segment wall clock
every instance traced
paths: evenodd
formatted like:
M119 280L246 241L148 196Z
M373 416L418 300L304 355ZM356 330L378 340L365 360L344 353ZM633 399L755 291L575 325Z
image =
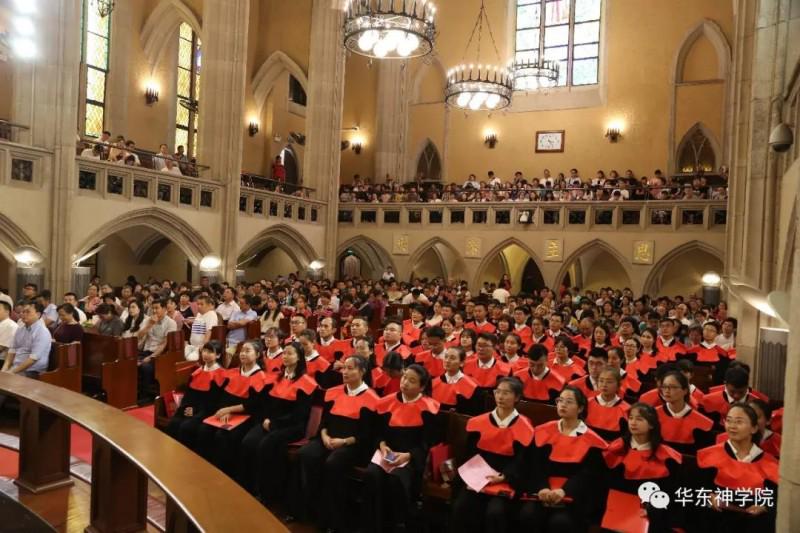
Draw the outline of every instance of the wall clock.
M564 152L564 130L551 130L547 131L536 131L535 148L535 153L543 153Z

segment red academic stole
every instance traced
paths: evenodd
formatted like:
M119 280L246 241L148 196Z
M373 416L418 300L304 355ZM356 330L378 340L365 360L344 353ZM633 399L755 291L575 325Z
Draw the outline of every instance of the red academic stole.
M323 345L318 343L314 346L319 355L330 363L332 363L336 360L335 355L338 340L333 340L329 345Z
M378 367L372 369L372 379L373 387L382 391L384 395L395 393L399 391L400 377L394 378Z
M418 352L415 356L415 363L423 365L429 373L432 378L436 378L444 374L445 371L444 366L444 361L433 354L431 350Z
M476 356L476 358L465 363L463 372L472 378L477 383L479 387L486 388L495 388L498 378L510 375L511 371L510 366L505 362L495 359L491 368L481 368L479 365L479 360Z
M478 449L499 455L514 456L514 443L516 442L526 448L530 445L534 437L534 428L527 418L520 414L507 428L501 428L494 423L490 412L482 415L470 418L466 427L467 433L476 433L480 435L477 444Z
M227 393L240 398L246 398L251 387L258 393L267 385L274 381L275 377L260 370L248 376L243 376L239 368L235 368L228 370L226 375L228 382L224 389Z
M514 375L520 379L523 383L523 396L525 399L548 402L551 398L550 391L560 392L563 388L565 384L565 380L559 375L549 370L542 379L535 379L531 374L529 369L517 371Z
M360 418L362 409L374 412L377 405L380 399L376 393L371 389L367 389L363 393L353 396L348 395L345 389L346 385L341 385L331 388L326 392L324 402L333 402L330 414L356 420Z
M409 319L403 321L402 338L403 344L410 345L415 342L418 342L419 340L422 329L415 326L411 320Z
M262 358L262 366L265 372L269 373L273 373L280 372L283 364L282 355L282 351L273 357L269 357L266 353Z
M678 341L674 336L669 343L669 345L665 345L662 340L661 336L658 336L656 343L656 347L658 350L658 357L659 362L666 362L675 361L677 358L677 354L687 352L687 347Z
M432 398L445 406L453 406L457 405L457 397L460 396L466 399L471 399L478 386L476 382L470 377L464 374L456 383L451 384L446 382L446 375L441 376L432 380Z
M596 428L603 430L616 432L620 431L621 421L625 419L630 406L620 398L612 406L604 406L600 404L597 397L595 397L588 401L588 410L585 422L589 427Z
M381 366L384 358L387 351L384 343L382 342L375 346L374 351L377 365ZM394 347L394 351L400 354L403 360L406 360L411 354L409 347L401 343Z
M424 396L414 402L404 403L400 397L402 393L398 393L382 397L377 404L376 412L380 415L389 414L389 427L419 427L424 425L423 413L427 412L435 416L439 411L439 403L431 398Z
M734 490L741 489L763 489L767 480L773 483L778 484L778 460L769 454L763 453L751 463L741 462L732 456L726 443L721 443L698 451L697 458L698 468L713 468L718 470L713 482L718 486Z
M667 466L667 461L673 461L678 464L682 464L682 456L675 450L664 444L659 445L655 453L650 450L642 451L630 448L625 452L622 439L618 438L611 443L604 454L604 458L608 467L613 469L620 465L624 467L624 479L629 480L661 479L669 476L670 472Z
M557 463L580 464L592 448L596 448L602 451L607 448L607 443L591 429L580 435L573 437L561 434L558 427L559 420L554 420L541 425L537 426L534 439L537 447L542 447L546 445L550 447L549 460ZM561 488L567 480L558 477L550 477L548 481L551 488Z
M593 340L591 336L589 337L585 337L581 334L571 337L571 341L577 346L577 350L580 352L582 351L587 356L591 349L593 344Z
M593 388L590 377L587 375L571 381L570 380L569 385L576 387L583 392L587 399L591 399L598 395L599 391Z
M318 373L324 373L330 368L331 364L329 361L320 355L312 359L306 361L306 372L309 374L314 375Z
M222 386L227 376L227 371L221 367L211 371L207 371L200 367L194 371L191 375L189 383L189 388L197 391L206 392L210 390L212 383L216 383L217 386Z
M684 416L680 418L672 416L667 410L666 405L659 405L656 409L661 427L662 438L667 442L679 444L693 444L695 440L694 432L697 430L705 432L711 431L713 427L712 420L693 409Z
M316 381L307 374L303 374L300 378L294 380L282 378L278 380L269 392L270 396L284 400L293 401L297 399L298 391L302 391L306 395L310 396L317 387Z
M491 323L487 321L480 325L479 325L474 321L470 322L466 323L464 327L472 330L479 334L483 333L487 333L494 334L497 328Z
M715 344L709 348L701 344L687 349L687 354L694 354L696 363L711 364L717 363L723 359L733 359L727 351Z
M551 371L557 374L567 382L579 377L584 376L586 373L582 366L578 363L579 359L573 358L571 363L568 365L563 365L556 362L555 360L548 365Z

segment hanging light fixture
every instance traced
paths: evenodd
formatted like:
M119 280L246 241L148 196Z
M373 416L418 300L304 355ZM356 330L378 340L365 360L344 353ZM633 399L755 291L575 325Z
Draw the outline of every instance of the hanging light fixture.
M479 63L480 59L483 25L485 21L488 32L497 57L498 64L501 64L500 57L485 8L484 0L482 0L478 16L466 46L464 56L465 58L477 31L477 47L476 62L471 64L463 63L449 70L447 74L447 83L445 91L445 100L448 105L467 110L498 110L507 107L511 104L513 89L513 73L510 68L494 65L486 65Z
M436 8L432 3L426 0L349 0L346 10L344 25L344 45L350 51L370 58L396 58L405 59L425 56L433 50L435 33L434 21Z
M90 0L90 5L95 8L97 13L100 18L104 18L111 14L115 6L113 5L115 4L114 0Z
M557 85L559 77L559 66L558 62L541 58L534 60L518 60L513 63L514 86L515 90L528 91L553 87Z

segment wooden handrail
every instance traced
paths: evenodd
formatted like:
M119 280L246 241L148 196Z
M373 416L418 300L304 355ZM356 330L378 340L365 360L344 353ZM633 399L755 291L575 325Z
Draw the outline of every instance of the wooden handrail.
M156 483L167 495L167 531L186 531L197 528L202 531L265 531L284 532L289 531L278 519L230 478L170 437L119 410L77 393L34 380L0 372L0 392L20 399L20 471L17 483L28 490L39 492L69 484L69 423L77 424L93 434L92 494L91 527L96 531L109 531L124 528L145 529L147 477Z

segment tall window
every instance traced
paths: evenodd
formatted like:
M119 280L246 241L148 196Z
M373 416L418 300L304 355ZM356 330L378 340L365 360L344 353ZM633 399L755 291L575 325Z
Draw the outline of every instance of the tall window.
M179 32L178 63L176 96L177 94L175 147L184 146L188 156L195 156L197 147L197 107L199 96L201 57L201 42L188 23L182 23Z
M601 0L517 0L516 60L537 60L541 58L558 61L560 66L558 86L571 86L598 84L600 36Z
M99 137L103 131L105 115L106 85L108 70L110 35L110 16L102 17L98 15L97 10L90 5L90 0L83 0L82 62L84 81L81 92L82 114L82 131L86 136Z

